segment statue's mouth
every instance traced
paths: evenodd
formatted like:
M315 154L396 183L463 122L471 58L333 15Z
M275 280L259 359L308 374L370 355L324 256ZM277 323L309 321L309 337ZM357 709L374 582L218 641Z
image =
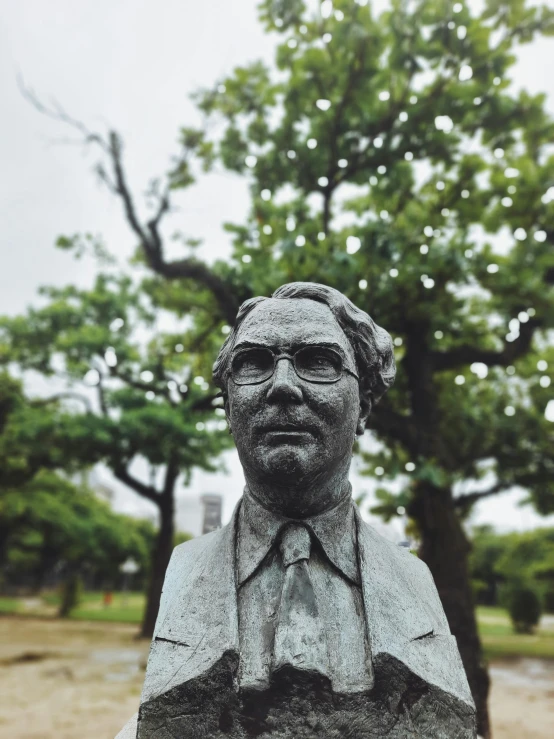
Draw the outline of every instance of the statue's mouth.
M276 442L291 441L295 441L297 442L308 435L313 435L312 430L306 427L299 426L297 425L287 424L285 425L278 425L265 428L264 433L269 439Z
M269 431L273 431L280 432L278 431L289 432L287 431L294 432L307 432L311 430L307 428L309 427L302 426L295 424L282 424L278 425L274 425L266 429Z

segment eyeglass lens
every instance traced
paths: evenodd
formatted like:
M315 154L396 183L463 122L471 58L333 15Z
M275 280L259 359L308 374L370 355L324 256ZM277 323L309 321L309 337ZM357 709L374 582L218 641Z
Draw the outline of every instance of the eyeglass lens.
M294 355L293 362L296 372L301 379L312 382L336 382L342 374L342 357L332 349L318 346L300 348ZM270 349L260 348L251 348L238 353L234 358L231 365L231 373L234 381L238 384L254 384L262 382L268 379L273 375L278 359Z

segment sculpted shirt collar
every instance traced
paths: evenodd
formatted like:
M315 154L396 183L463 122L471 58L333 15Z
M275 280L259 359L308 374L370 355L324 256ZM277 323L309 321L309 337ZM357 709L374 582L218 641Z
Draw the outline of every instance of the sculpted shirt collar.
M318 515L301 520L318 540L327 558L346 578L356 584L360 583L357 558L356 529L350 485L347 494L335 507ZM269 510L262 506L246 487L242 501L239 520L238 569L238 585L240 586L256 571L276 541L281 530L286 523L294 520Z

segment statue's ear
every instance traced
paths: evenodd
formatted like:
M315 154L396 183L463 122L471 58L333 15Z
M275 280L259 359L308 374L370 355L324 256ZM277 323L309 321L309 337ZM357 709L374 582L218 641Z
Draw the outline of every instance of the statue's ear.
M364 434L366 427L367 420L370 414L372 406L371 400L367 397L363 397L360 394L360 409L356 429L356 435L360 436Z
M231 423L230 414L230 410L229 401L227 393L222 393L222 396L224 400L224 407L226 419L228 425L229 433L231 434L233 433Z

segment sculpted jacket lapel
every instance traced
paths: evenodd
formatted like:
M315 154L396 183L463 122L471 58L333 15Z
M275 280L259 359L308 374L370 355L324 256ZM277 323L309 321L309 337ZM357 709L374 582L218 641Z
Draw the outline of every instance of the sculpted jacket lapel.
M206 672L227 652L239 653L238 614L235 575L235 545L239 503L229 524L222 529L186 543L175 550L166 575L160 611L151 648L141 702L146 702ZM391 655L425 681L457 697L469 705L473 703L455 639L451 634L432 578L426 566L414 556L383 538L363 521L355 507L360 568L367 626L376 681L380 659Z
M376 682L379 678L379 664L387 655L395 658L428 683L448 692L472 707L473 702L455 639L451 634L433 579L426 565L410 553L385 539L362 520L359 511L355 507L358 532L358 552L368 632Z
M235 579L235 535L239 503L229 524L222 529L186 543L175 549L165 579L160 610L151 647L141 703L148 701L187 681L204 674L227 652L239 652L237 601Z

